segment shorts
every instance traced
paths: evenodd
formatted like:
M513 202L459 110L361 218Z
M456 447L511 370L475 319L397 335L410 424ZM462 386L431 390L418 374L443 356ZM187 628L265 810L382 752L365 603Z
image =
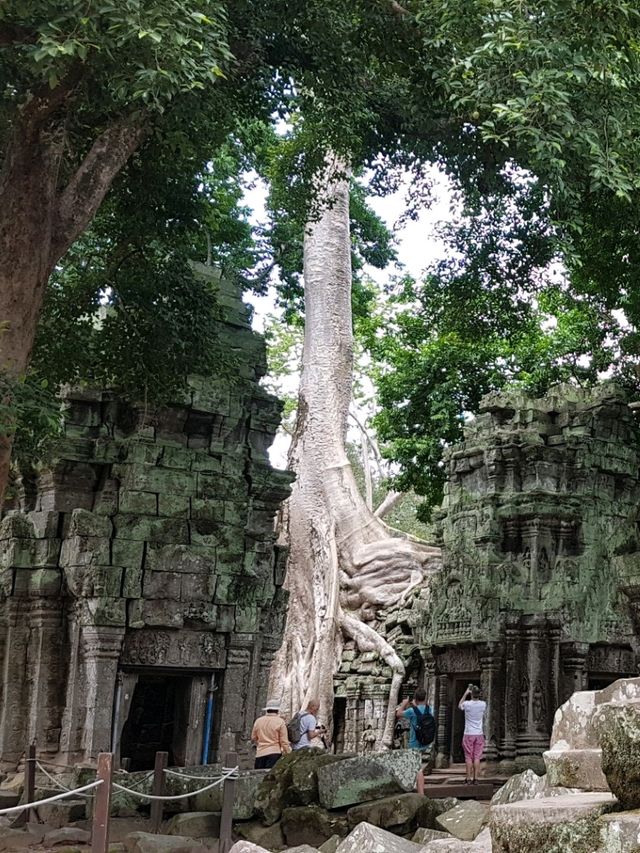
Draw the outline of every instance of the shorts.
M255 758L254 769L269 769L273 767L281 757L281 753L273 753L269 754Z
M484 735L464 735L462 741L463 749L466 761L479 761L482 757L484 751L485 743Z

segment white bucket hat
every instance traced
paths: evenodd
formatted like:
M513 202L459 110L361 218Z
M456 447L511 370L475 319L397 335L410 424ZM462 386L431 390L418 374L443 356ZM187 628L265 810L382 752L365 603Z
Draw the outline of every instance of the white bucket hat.
M280 700L271 699L267 701L263 711L280 711Z

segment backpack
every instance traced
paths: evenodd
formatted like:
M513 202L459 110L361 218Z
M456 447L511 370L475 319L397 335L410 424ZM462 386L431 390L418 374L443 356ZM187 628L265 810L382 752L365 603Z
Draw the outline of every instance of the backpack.
M416 723L414 727L416 738L420 745L426 747L433 743L436 733L436 722L434 716L427 707L424 713L419 710L415 705L411 707L416 717Z
M305 712L297 712L294 716L286 725L289 742L292 744L298 744L304 733L302 722L303 718L309 715Z

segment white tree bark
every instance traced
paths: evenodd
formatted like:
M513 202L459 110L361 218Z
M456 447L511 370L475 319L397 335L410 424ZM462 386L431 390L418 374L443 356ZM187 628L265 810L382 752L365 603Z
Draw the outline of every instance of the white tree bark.
M335 176L347 170L334 161L325 174L325 206L319 218L308 226L304 244L305 332L297 421L288 463L298 477L282 516L281 539L289 548L287 586L290 596L284 641L272 668L270 693L282 696L282 713L292 715L311 698L320 699L322 720L331 729L334 673L340 662L344 636L353 639L361 651L375 650L394 672L382 745L391 745L395 706L405 670L401 660L375 628L377 610L397 603L440 565L440 550L391 529L369 510L360 494L344 448L352 384L353 352L348 180Z

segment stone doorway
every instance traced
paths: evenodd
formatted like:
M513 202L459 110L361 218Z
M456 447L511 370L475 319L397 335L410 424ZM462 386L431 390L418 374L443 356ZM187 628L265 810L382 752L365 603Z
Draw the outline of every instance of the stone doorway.
M464 712L458 708L458 704L469 684L480 685L480 672L469 672L456 675L450 678L450 686L449 701L451 725L450 755L452 763L464 763L464 753L462 747L462 740L464 732Z
M120 687L116 695L117 710L114 716L114 740L116 764L132 771L153 769L156 751L167 751L170 766L200 765L203 740L207 695L211 674L196 674L169 672L151 668L120 673Z

